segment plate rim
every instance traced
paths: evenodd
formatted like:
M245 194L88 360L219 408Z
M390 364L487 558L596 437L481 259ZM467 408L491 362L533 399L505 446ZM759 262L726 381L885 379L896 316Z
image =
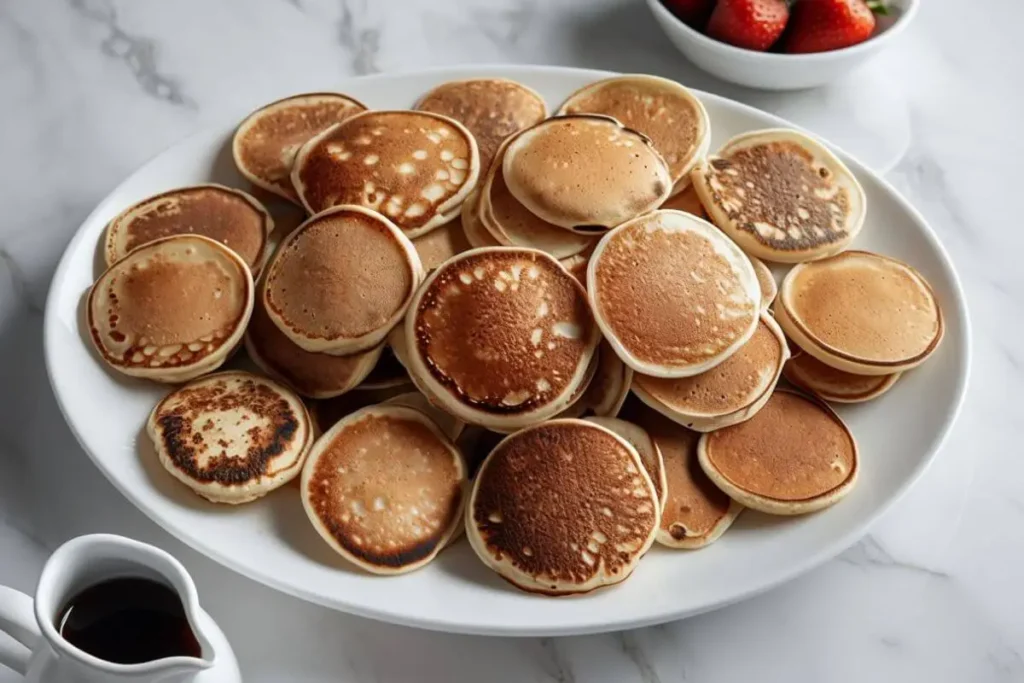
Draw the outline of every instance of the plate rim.
M644 627L690 617L740 602L790 581L825 563L857 542L917 484L944 447L963 409L972 370L973 331L963 284L951 256L925 217L882 175L836 145L779 116L729 98L694 88L689 88L698 98L771 120L774 126L806 131L871 176L902 209L924 228L921 232L937 254L940 265L948 273L955 306L963 328L963 342L958 363L963 368L956 379L956 399L935 441L910 473L864 522L822 544L820 548L784 571L754 582L743 591L697 608L670 609L640 618L612 618L584 626L560 625L533 628L481 626L447 620L441 616L432 619L403 615L398 611L353 604L317 595L313 590L304 591L276 578L274 574L239 562L163 519L139 496L123 485L87 445L71 419L54 372L59 319L57 300L69 272L72 256L86 236L83 228L93 222L136 175L190 139L224 128L229 130L239 118L223 116L166 146L134 169L107 193L76 229L60 259L50 283L44 312L43 343L47 377L63 419L81 448L109 482L144 515L183 544L232 571L282 593L341 612L388 623L453 634L527 637L584 635ZM516 74L602 78L628 73L567 66L507 64L461 64L341 78L332 86L340 92L356 83L407 79L414 76L452 74L454 78L465 78L468 71L481 76L516 78Z

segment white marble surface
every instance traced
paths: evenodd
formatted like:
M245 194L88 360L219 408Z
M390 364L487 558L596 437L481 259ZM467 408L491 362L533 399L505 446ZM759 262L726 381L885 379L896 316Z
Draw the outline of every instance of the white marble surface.
M1024 96L1017 67L1024 55L1017 29L1024 21L1024 5L1006 0L929 0L901 43L850 77L824 90L771 95L734 88L699 73L677 56L638 0L0 0L0 434L0 582L30 590L47 551L71 536L90 531L115 531L153 542L178 555L194 573L206 606L233 640L249 681L603 681L898 681L1024 681L1024 463L1022 459L1024 354L1020 349L1024 272L1017 263L1024 239L1014 207L1015 161L1024 155L1018 124ZM41 312L52 269L70 236L97 201L144 159L207 123L237 115L284 93L327 86L350 74L480 62L552 63L656 73L751 103L796 120L882 168L907 151L888 176L928 217L952 254L967 287L975 329L974 374L966 408L941 456L919 484L862 542L822 568L754 600L685 621L621 634L561 639L499 639L456 637L379 624L304 604L231 574L176 542L132 508L92 466L65 427L46 381L41 348ZM16 680L0 669L0 683Z

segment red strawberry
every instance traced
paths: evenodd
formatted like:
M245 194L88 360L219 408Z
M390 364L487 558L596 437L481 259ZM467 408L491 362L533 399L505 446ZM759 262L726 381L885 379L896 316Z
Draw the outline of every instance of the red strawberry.
M708 20L715 5L715 0L663 0L664 5L677 17L688 25L699 30L703 30Z
M793 5L790 23L781 47L787 53L809 53L836 50L860 43L870 38L875 28L875 17L871 6L880 3L867 3L863 0L799 0ZM883 6L878 11L885 11Z
M785 28L789 14L785 0L719 0L709 20L706 31L707 35L718 40L735 46L752 50L765 51L779 38Z

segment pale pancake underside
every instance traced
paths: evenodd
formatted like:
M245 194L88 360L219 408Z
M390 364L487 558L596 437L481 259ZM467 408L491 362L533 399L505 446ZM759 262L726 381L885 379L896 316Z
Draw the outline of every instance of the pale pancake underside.
M244 372L228 371L203 377L175 390L155 407L147 423L147 431L162 465L169 473L201 496L213 502L240 504L254 500L284 485L299 474L312 441L313 427L311 418L301 400L287 388L266 378Z

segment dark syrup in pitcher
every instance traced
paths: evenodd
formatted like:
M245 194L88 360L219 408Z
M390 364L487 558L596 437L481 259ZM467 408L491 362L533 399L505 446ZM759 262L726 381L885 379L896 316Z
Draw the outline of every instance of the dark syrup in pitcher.
M57 630L64 639L78 648L100 659L116 664L137 664L175 656L201 657L201 647L188 621L184 607L176 592L160 582L142 578L123 577L96 584L75 595L62 609L56 621Z

